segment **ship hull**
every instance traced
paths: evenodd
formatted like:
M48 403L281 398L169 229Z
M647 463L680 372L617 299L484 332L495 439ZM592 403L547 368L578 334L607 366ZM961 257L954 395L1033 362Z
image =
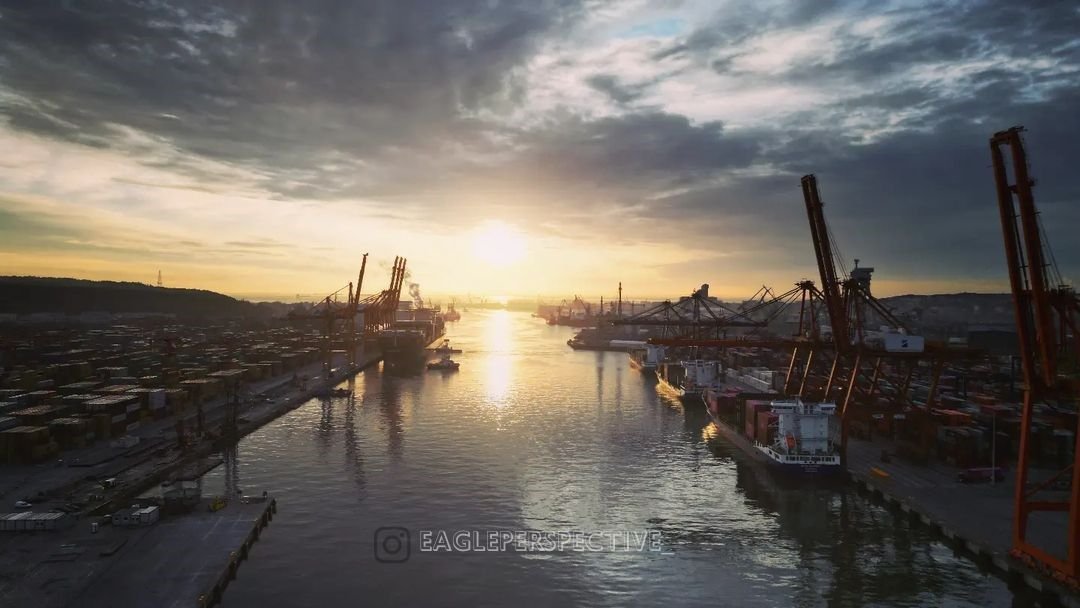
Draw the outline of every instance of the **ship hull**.
M597 321L593 319L558 318L549 318L546 322L550 325L582 328L597 327Z

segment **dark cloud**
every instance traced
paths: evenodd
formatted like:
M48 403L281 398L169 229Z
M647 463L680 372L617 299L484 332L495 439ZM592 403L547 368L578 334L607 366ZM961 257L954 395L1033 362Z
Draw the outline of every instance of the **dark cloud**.
M627 86L621 83L617 77L609 74L598 74L589 77L586 81L588 85L596 90L605 94L618 104L626 104L640 98L641 94L640 88Z
M659 70L691 64L755 84L795 85L828 92L828 101L755 128L730 129L641 105L659 82L631 80L601 64L584 81L616 104L619 114L599 117L587 108L562 108L518 126L485 117L516 109L528 96L522 72L547 39L570 29L590 4L573 0L445 1L245 0L226 3L190 0L0 1L0 91L0 111L11 128L82 144L117 147L147 164L187 174L195 184L232 179L233 170L278 197L312 199L366 198L384 203L372 215L450 221L459 211L446 204L444 192L463 191L534 217L587 223L602 208L624 209L624 220L640 220L650 235L723 245L722 240L752 239L785 263L805 261L809 249L798 179L803 173L818 173L830 218L845 251L913 276L1000 276L998 233L986 141L992 132L1021 122L1030 128L1039 207L1071 222L1080 187L1074 178L1076 141L1080 141L1080 9L1075 2L938 2L889 8L878 2L794 2L784 5L743 0L718 5L714 18L650 53ZM832 21L841 23L828 48L765 73L740 72L741 61L761 34L804 31ZM1080 250L1067 235L1056 238L1060 260L1080 260ZM870 17L889 17L883 29L872 37L855 33ZM128 136L125 126L150 136L149 142ZM660 78L687 78L681 67ZM233 243L251 250L271 246ZM935 69L937 78L916 78Z
M600 184L624 190L646 193L692 184L723 171L749 165L757 155L757 144L748 138L725 136L721 122L694 125L686 117L658 112L649 112L591 120L575 117L549 125L525 136L529 148L522 152L523 166L534 168L537 173L571 184Z
M488 2L394 1L375 2L255 0L224 4L198 1L7 2L0 3L0 83L23 98L0 107L13 127L84 143L90 141L117 145L113 125L121 124L160 136L185 152L275 173L267 186L290 195L294 189L317 190L331 157L344 156L353 175L365 171L357 159L373 165L391 150L450 140L463 144L482 143L483 130L461 114L513 94L513 70L527 57L542 33L573 17L577 10L574 0ZM305 185L277 179L279 171L309 171Z

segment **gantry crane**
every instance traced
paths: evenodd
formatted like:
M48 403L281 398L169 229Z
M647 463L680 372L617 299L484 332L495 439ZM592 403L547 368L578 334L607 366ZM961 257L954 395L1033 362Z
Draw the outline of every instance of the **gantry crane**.
M732 310L709 297L705 286L677 302L666 301L633 316L611 321L616 325L658 326L663 328L663 336L648 339L649 344L678 348L723 348L738 347L794 348L820 342L818 314L820 295L813 282L805 280L797 283L788 291L777 296L768 286L758 290L751 299L756 304L739 306L739 310ZM767 334L768 327L797 301L799 305L799 320L794 334L786 338ZM746 332L736 337L726 337L727 330L736 328ZM785 386L786 393L793 377L789 368ZM669 329L674 335L669 336Z
M1080 344L1076 321L1080 307L1075 291L1063 284L1042 231L1032 193L1034 182L1030 176L1020 126L993 134L990 141L994 177L1018 335L1021 365L1025 382L1021 415L1019 454L1017 469L1013 537L1013 555L1031 564L1049 569L1054 576L1075 589L1080 588L1080 428L1073 427L1076 442L1071 464L1037 481L1032 443L1032 418L1036 403L1054 403L1067 409L1075 425L1080 384L1074 365ZM1047 512L1065 513L1067 517L1066 555L1062 557L1032 542L1028 534L1031 515ZM1063 479L1071 481L1066 491L1054 491L1054 484Z
M837 271L836 247L825 220L823 203L818 190L816 177L811 174L803 177L801 183L821 285L820 291L830 322L832 361L824 384L819 390L807 381L819 344L794 349L788 377L801 365L803 370L803 380L797 392L798 396L825 400L836 399L841 423L841 446L845 459L852 405L857 401L873 404L882 397L878 391L884 379L897 389L890 400L894 406L907 406L913 376L920 363L929 363L931 379L927 398L921 413L928 415L935 407L940 380L946 361L979 356L976 352L963 349L947 349L943 345L925 343L921 337L908 335L906 326L870 293L870 275L874 269L855 266L851 273L843 275ZM872 320L883 324L889 334L876 339L870 329ZM920 433L920 442L925 443L925 433ZM863 366L870 361L873 365L864 371ZM799 359L805 351L806 361Z
M678 337L694 340L711 338L719 340L726 329L735 327L758 328L766 326L768 322L755 320L741 312L732 310L708 295L708 286L704 285L699 289L693 291L690 296L684 297L674 302L667 300L629 317L613 319L610 324L617 325L646 326L662 327L666 338L669 329Z
M331 373L333 345L339 325L344 325L343 338L350 368L355 365L357 340L375 331L389 327L393 324L400 297L400 292L405 276L406 259L401 257L395 257L388 289L363 299L360 295L366 270L367 253L365 253L354 291L353 282L326 296L307 310L290 312L289 318L293 320L310 319L321 321L322 339L324 353L324 371L328 377ZM358 315L363 315L362 333L357 333L356 322ZM347 297L343 302L337 298L343 292L347 292Z

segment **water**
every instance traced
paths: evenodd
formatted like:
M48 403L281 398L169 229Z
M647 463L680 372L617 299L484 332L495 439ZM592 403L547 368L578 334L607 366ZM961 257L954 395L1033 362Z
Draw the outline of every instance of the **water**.
M573 352L565 344L571 330L550 327L524 313L473 311L449 329L453 344L465 350L458 373L429 372L412 378L390 377L375 369L356 377L353 397L314 400L245 438L238 447L237 480L246 493L268 490L279 498L279 512L224 595L225 607L298 606L819 606L1007 606L1015 603L1005 584L964 560L923 532L847 489L811 490L783 487L718 437L701 410L688 410L657 395L654 383L629 367L624 354ZM663 551L451 554L418 552L421 529L659 532ZM402 526L412 533L410 558L402 563L376 562L373 534L383 526ZM224 484L224 470L211 472L204 483L210 490Z

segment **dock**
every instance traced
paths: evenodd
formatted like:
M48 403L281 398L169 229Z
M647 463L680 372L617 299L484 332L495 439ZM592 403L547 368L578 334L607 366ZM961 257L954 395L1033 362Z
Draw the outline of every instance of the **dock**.
M209 607L217 604L263 529L270 523L277 508L276 499L269 498L261 502L246 503L234 499L221 511L200 510L194 513L162 521L113 557L111 566L89 585L79 598L79 605L90 607L101 606Z
M965 484L956 480L956 469L935 462L921 467L892 456L887 463L881 460L882 450L889 447L887 442L849 439L847 469L853 482L891 508L933 530L950 546L987 567L1013 585L1024 585L1042 599L1052 601L1071 608L1080 608L1080 596L1048 577L1010 557L1014 507L1015 479L1007 474L1005 481L995 483ZM1029 536L1044 547L1063 549L1068 530L1063 518L1060 522L1050 521L1029 528Z
M204 607L216 604L253 545L276 513L277 503L273 497L260 497L247 503L235 498L219 511L210 512L205 502L192 513L166 517L151 525L130 527L100 524L96 532L92 529L93 518L81 518L65 530L7 533L0 539L0 595L11 605L57 608L68 606L105 607L119 606Z

